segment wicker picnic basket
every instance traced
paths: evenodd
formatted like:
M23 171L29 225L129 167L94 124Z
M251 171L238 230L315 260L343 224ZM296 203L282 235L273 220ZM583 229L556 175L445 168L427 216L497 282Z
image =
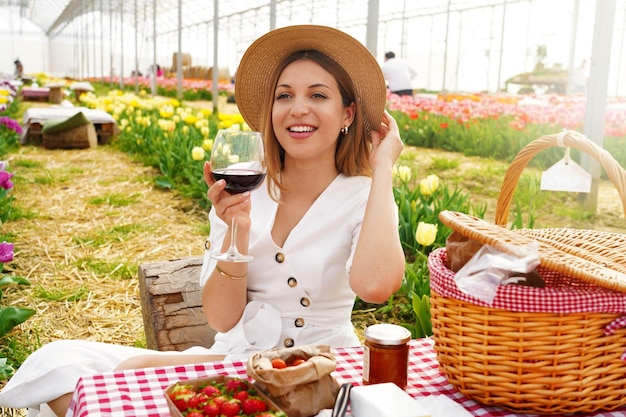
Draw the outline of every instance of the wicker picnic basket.
M447 211L440 214L442 222L468 238L510 253L529 243L538 242L540 265L537 270L547 285L543 288L515 285L500 285L492 304L488 304L459 290L454 281L455 273L447 267L447 253L445 248L432 251L428 262L430 271L433 336L439 365L450 383L466 396L483 404L497 406L519 412L543 414L561 414L615 409L626 406L626 284L626 235L619 233L559 228L512 231L505 227L514 189L524 167L537 152L556 145L582 149L599 161L618 190L626 213L626 173L608 153L580 134L569 132L565 134L543 136L525 147L516 157L505 175L498 202L495 224L465 214Z

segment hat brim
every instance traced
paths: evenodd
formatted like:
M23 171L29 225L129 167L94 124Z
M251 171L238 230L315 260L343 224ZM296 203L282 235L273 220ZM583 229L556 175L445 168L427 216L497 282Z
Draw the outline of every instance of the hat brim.
M356 98L363 110L366 124L370 129L377 130L381 123L386 103L386 84L379 64L369 50L361 43L350 35L331 27L314 25L297 25L276 29L265 34L253 42L243 55L236 73L235 96L237 106L242 116L252 130L260 130L263 109L274 89L273 76L284 59L295 52L307 50L316 50L331 58L344 68L354 85Z

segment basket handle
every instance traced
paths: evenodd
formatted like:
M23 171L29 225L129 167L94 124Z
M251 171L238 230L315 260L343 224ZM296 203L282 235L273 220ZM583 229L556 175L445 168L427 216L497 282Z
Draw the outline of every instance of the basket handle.
M509 212L514 192L522 172L533 157L539 152L555 145L574 148L584 151L596 159L602 166L606 172L608 177L619 192L623 208L626 216L626 172L613 157L610 153L590 140L585 136L575 131L565 131L559 134L545 135L527 144L515 157L505 174L497 202L495 220L495 225L506 226L508 222Z

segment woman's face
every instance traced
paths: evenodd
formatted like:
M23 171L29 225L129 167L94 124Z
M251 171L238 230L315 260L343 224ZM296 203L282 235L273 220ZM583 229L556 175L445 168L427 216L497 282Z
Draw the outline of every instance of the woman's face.
M336 144L341 128L352 123L354 115L354 104L344 107L338 85L333 75L311 60L297 60L287 66L279 77L275 93L272 114L272 120L274 131L279 142L285 151L285 162L290 158L301 160L317 160L321 158L330 158L334 160Z

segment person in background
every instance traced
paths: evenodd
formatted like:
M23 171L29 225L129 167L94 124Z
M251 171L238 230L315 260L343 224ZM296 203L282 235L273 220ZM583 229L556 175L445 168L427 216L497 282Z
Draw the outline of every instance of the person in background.
M15 68L14 74L16 78L22 78L23 74L23 65L19 59L18 57L14 62Z
M408 95L409 96L413 96L413 89L412 80L417 76L417 72L403 60L396 58L394 51L389 51L385 53L384 62L382 65L382 71L387 82L388 87L391 92L400 96Z
M587 83L587 70L586 66L587 62L586 60L582 60L580 65L572 71L571 90L571 94L582 94L586 93Z
M77 340L54 341L30 355L0 393L0 406L18 408L38 408L45 402L59 417L66 414L76 382L83 375L118 370L225 360L244 360L261 350L305 345L360 346L351 318L356 297L371 303L383 303L400 288L406 263L398 232L398 212L393 193L393 166L404 148L395 119L385 110L387 89L379 64L364 45L344 32L326 26L304 25L278 28L253 42L243 56L237 72L236 99L239 111L251 129L263 133L267 167L266 183L251 192L228 194L224 180L214 181L209 161L204 164L204 178L208 186L210 234L200 276L204 313L210 326L218 331L212 348L194 347L182 352L159 352L127 346ZM249 263L215 261L210 254L229 247L232 218L236 217L238 250L254 257Z
M161 78L164 74L164 72L162 68L161 68L159 64L153 65L155 64L153 64L149 66L147 71L146 72L146 77L150 78L154 74L157 78ZM156 67L156 71L154 70Z

